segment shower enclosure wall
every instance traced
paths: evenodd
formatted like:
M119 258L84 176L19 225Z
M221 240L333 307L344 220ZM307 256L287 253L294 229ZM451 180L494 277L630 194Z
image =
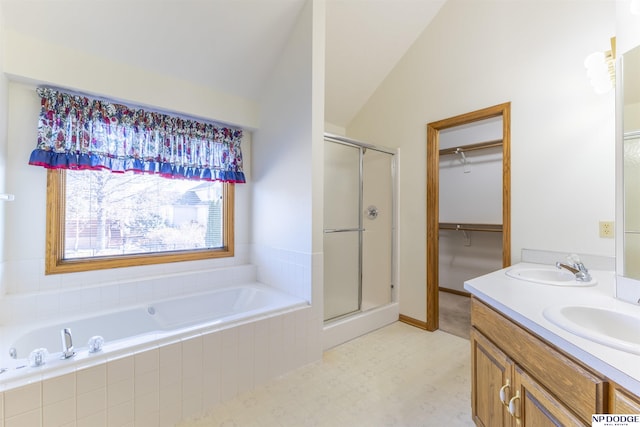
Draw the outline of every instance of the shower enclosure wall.
M640 257L640 206L635 195L640 194L640 129L637 130L625 132L623 136L624 162L624 175L623 179L625 196L624 200L624 238L623 242L624 248L623 254L624 258L624 275L628 277L640 278L640 265L637 261Z
M395 301L394 269L395 203L394 191L395 181L395 154L393 150L377 147L347 138L325 134L324 231L324 309L325 331L330 327L353 321L374 325L375 321L365 321L366 314L370 312L371 318L384 317L385 324L397 319L397 305Z

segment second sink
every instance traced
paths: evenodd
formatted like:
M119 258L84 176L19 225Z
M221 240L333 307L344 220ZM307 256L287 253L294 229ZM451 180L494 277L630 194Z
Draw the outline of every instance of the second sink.
M558 306L546 308L543 312L543 316L552 323L569 332L595 342L617 349L636 354L640 354L640 318L611 310L587 306Z

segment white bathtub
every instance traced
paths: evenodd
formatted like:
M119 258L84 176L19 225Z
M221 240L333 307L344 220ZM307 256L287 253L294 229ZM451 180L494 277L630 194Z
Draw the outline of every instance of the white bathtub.
M94 316L57 321L44 325L26 325L3 328L4 353L0 359L0 385L7 380L14 382L23 373L42 373L53 369L68 368L76 359L86 365L93 358L112 356L125 352L138 351L192 335L202 334L232 325L307 306L308 302L258 283L214 290L210 292L159 301L122 310L106 312ZM76 356L66 360L61 360L62 344L61 331L65 328L70 328ZM29 366L28 356L34 349L47 348L49 355L44 365L33 367ZM104 340L103 350L95 353L88 353L88 340L95 336L101 336Z

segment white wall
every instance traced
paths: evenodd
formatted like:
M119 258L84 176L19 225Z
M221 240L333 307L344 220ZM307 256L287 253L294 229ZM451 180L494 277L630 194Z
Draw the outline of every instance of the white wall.
M598 238L598 221L614 219L614 94L596 95L590 87L583 64L584 58L593 51L609 49L609 38L615 34L615 2L450 0L394 69L347 129L348 136L382 145L400 147L402 151L400 170L400 295L401 313L419 320L426 320L426 169L426 123L505 102L511 101L512 159L512 262L518 262L522 247L614 256L614 240Z
M7 90L8 82L4 73L4 44L0 42L0 193L6 192L5 188L7 144ZM5 224L5 213L7 206L7 202L0 202L0 242L4 242L0 246L0 277L2 277L2 268L3 268L6 250L5 249L4 228L1 224ZM2 4L0 2L0 28L4 27L4 18ZM3 285L0 279L0 296L3 292Z
M309 351L320 358L321 350L319 338L322 312L322 283L321 254L317 249L317 240L313 229L322 228L322 216L313 211L322 204L322 175L317 163L322 161L322 152L318 155L318 147L322 148L322 125L324 121L322 108L323 74L323 50L324 7L322 1L309 1L305 6L282 54L267 83L260 103L261 115L259 128L255 133L252 148L252 213L253 262L258 266L258 280L313 302L313 317L308 326L308 333L317 345Z
M639 45L640 45L640 14L632 14L630 10L631 0L616 0L616 15L617 21L616 48L617 52L616 56L620 55Z
M259 115L259 109L256 102L228 94L216 89L167 76L160 70L153 72L134 67L127 64L108 61L96 56L57 45L54 38L45 40L4 28L2 34L5 44L5 72L13 79L48 84L63 88L68 88L142 106L147 106L172 112L178 112L221 122L252 128L256 127Z

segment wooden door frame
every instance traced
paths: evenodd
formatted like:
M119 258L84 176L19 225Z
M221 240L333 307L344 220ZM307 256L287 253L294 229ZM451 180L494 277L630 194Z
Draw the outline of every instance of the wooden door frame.
M427 234L426 275L427 279L426 324L426 330L435 331L439 326L439 273L438 269L439 257L439 143L440 131L454 127L496 117L502 117L503 142L502 146L503 188L502 198L503 268L511 265L511 253L510 236L511 232L510 209L510 174L510 102L490 107L427 124L427 205L426 218Z

